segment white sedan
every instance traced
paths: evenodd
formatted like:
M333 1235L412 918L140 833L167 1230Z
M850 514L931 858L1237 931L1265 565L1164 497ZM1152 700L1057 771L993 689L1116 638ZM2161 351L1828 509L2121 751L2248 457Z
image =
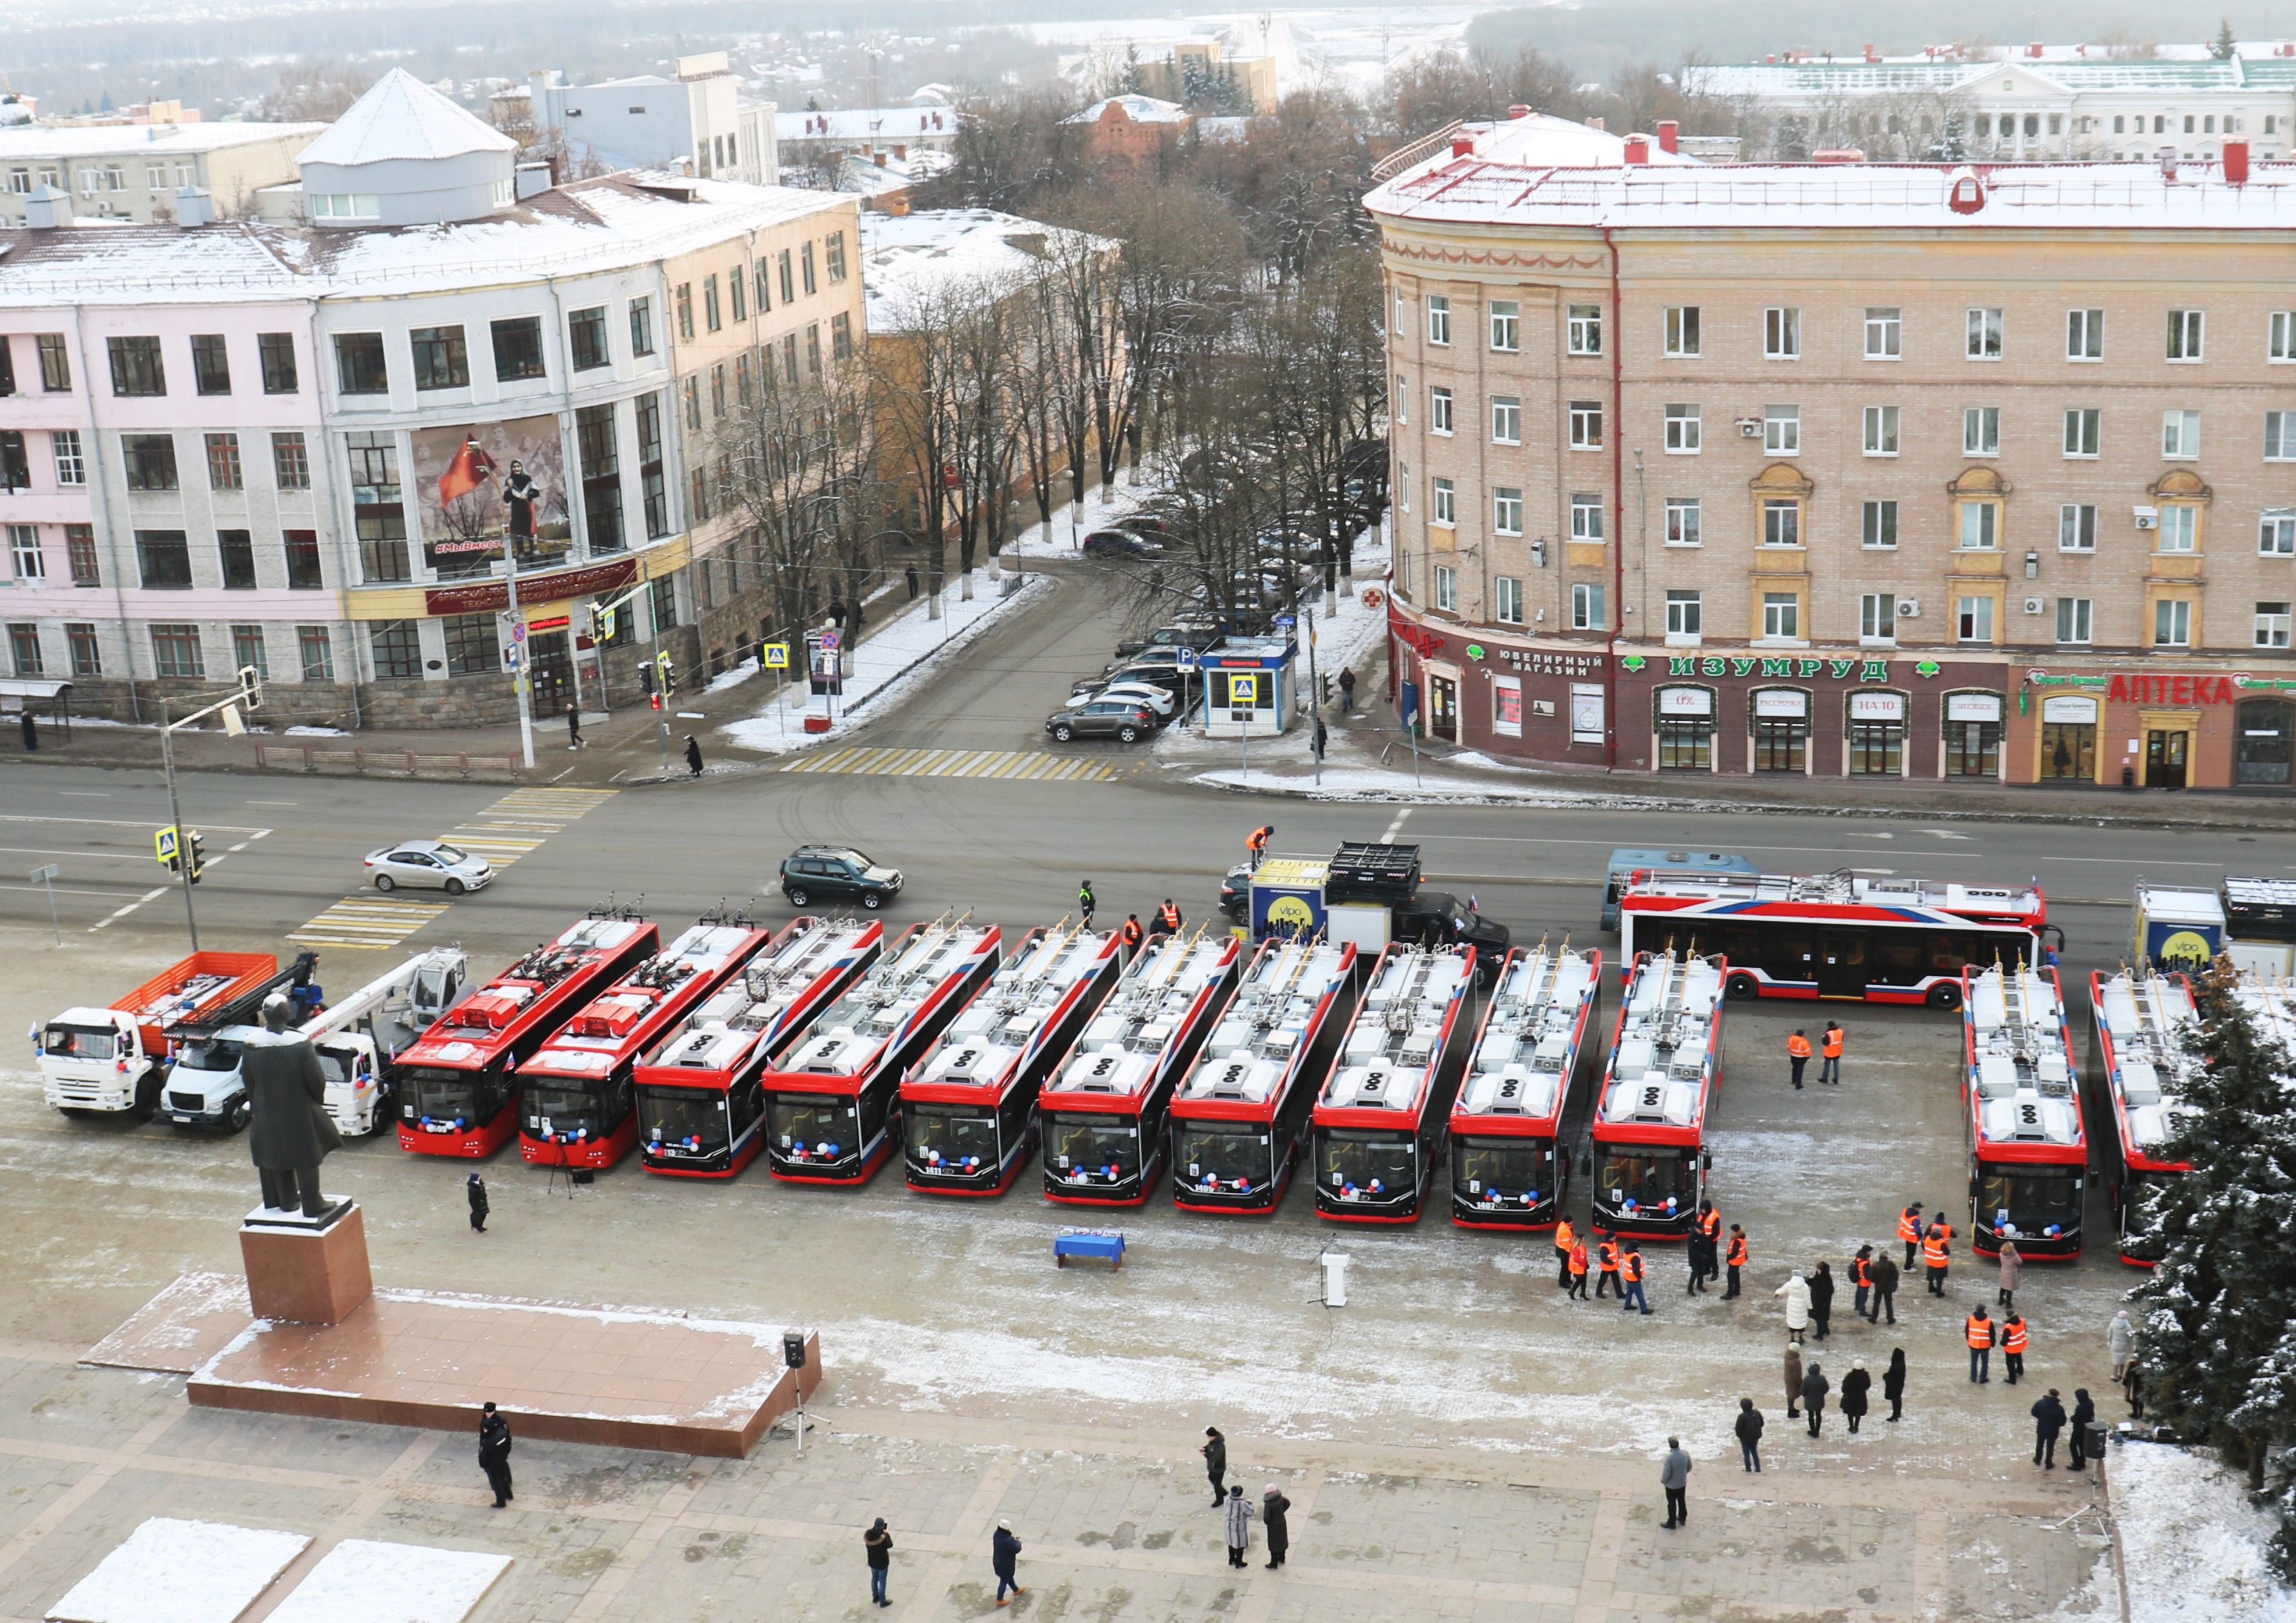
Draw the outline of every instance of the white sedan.
M1151 709L1160 721L1168 720L1173 714L1177 701L1171 691L1153 684L1139 682L1111 683L1094 690L1072 694L1067 707L1072 709L1095 700L1122 701L1133 702Z
M369 854L364 860L364 869L376 889L388 892L402 886L439 889L457 896L486 887L495 876L489 862L446 842L430 840L402 841Z

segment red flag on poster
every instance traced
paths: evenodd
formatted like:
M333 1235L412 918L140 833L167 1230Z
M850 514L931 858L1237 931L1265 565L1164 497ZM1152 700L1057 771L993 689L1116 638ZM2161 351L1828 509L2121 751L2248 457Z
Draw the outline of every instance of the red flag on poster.
M439 483L439 502L442 506L480 488L494 472L496 464L476 439L466 439L449 467L441 473Z

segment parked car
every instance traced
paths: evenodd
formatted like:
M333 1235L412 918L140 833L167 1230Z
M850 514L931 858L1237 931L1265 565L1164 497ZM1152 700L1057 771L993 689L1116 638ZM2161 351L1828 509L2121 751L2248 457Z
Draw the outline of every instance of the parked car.
M401 887L440 889L453 896L485 888L495 876L490 863L442 840L406 840L370 853L364 860L363 868L375 889L387 892Z
M1119 664L1095 681L1101 686L1138 682L1170 693L1177 706L1184 708L1200 689L1201 678L1194 670L1184 670L1176 664L1143 660Z
M1081 551L1085 557L1129 557L1152 559L1162 556L1162 547L1158 541L1125 529L1105 529L1091 531L1082 539Z
M899 871L876 863L872 857L850 847L807 844L797 848L780 866L783 894L793 906L802 908L816 901L852 901L865 910L876 911L900 894L905 880Z
M1177 695L1168 689L1145 681L1106 681L1080 685L1073 691L1067 708L1072 709L1095 699L1132 701L1150 709L1160 722L1170 718L1177 708Z
M1184 620L1153 629L1144 637L1119 642L1115 649L1119 657L1134 656L1149 650L1185 647L1201 653L1218 647L1225 642L1225 636L1216 623L1207 620Z
M1080 737L1111 736L1127 744L1135 742L1155 731L1155 714L1145 706L1131 701L1094 698L1074 708L1056 711L1046 721L1046 731L1057 742L1065 743Z
M1169 537L1172 529L1164 518L1153 513L1142 512L1134 513L1114 521L1114 527L1155 540L1161 540Z

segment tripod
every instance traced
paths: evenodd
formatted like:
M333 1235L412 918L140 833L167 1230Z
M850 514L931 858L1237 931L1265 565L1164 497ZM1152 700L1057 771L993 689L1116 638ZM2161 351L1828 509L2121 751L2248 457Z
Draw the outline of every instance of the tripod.
M556 1160L549 1163L545 1189L545 1195L555 1192L562 1176L567 1198L570 1201L577 1197L579 1186L576 1180L567 1152L565 1135L554 1133L550 1137L557 1151Z

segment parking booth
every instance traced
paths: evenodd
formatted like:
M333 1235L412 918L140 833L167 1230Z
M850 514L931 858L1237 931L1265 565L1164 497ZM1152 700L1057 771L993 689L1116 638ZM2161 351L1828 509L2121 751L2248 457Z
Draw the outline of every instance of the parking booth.
M1206 734L1211 737L1275 737L1287 730L1296 707L1297 643L1288 637L1241 637L1231 639L1202 659Z

